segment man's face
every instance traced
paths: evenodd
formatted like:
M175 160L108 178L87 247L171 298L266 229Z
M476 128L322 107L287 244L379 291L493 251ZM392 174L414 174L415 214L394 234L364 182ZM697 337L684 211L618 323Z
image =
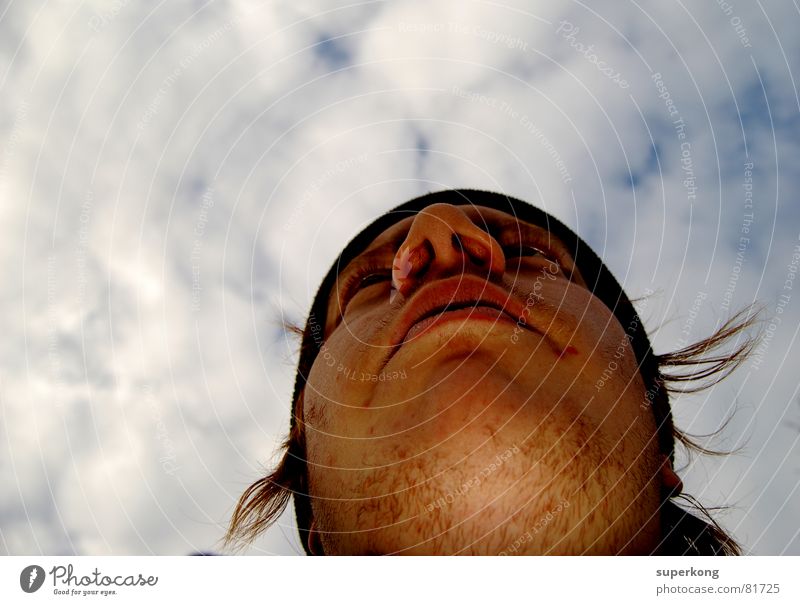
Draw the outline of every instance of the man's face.
M626 332L608 308L590 292L565 246L541 228L489 207L437 204L392 225L342 271L330 298L325 325L312 328L325 343L312 368L303 397L310 493L316 528L326 553L489 554L527 554L649 553L659 538L659 457L654 419L644 396L644 387Z

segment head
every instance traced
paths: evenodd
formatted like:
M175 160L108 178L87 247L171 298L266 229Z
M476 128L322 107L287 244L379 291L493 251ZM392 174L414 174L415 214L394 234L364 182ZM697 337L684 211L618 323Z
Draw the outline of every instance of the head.
M436 193L412 200L376 220L347 245L321 285L305 327L295 388L291 432L280 468L251 487L241 498L230 533L254 534L277 515L293 493L300 535L308 552L318 554L662 554L707 543L712 552L725 550L726 539L715 526L685 514L670 501L682 488L672 464L675 438L665 377L633 305L601 260L576 234L549 215L519 200L484 192L460 190Z

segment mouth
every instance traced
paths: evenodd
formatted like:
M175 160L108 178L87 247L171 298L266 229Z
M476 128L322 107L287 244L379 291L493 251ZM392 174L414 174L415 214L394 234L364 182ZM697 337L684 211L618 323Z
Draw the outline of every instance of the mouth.
M476 301L472 303L467 303L456 305L451 305L440 308L421 318L411 326L400 344L401 345L448 321L465 321L470 320L487 321L492 323L503 322L518 326L518 321L503 311L503 309L483 301Z
M485 321L509 323L529 331L536 332L527 320L530 311L515 296L490 282L469 276L458 276L432 282L419 289L405 304L405 311L400 316L390 332L390 346L392 355L404 344L443 323L451 321Z

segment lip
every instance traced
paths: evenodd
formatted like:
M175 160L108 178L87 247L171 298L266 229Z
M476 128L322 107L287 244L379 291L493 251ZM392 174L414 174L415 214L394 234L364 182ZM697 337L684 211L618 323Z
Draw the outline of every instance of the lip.
M406 309L401 314L390 331L390 342L393 352L405 343L412 328L432 317L436 318L419 332L426 331L446 320L458 320L465 321L471 317L476 320L511 321L528 331L537 332L526 320L525 308L522 302L510 293L487 281L474 277L464 275L435 281L425 285L414 294L405 304ZM498 310L502 315L491 316L491 313L474 309L470 314L469 309L476 307L487 307ZM457 310L465 311L460 314Z
M430 330L448 321L483 321L490 322L494 325L500 322L516 326L517 322L504 312L496 308L484 305L478 304L473 307L460 307L454 310L445 310L426 317L418 321L412 326L403 340L401 345L418 337Z

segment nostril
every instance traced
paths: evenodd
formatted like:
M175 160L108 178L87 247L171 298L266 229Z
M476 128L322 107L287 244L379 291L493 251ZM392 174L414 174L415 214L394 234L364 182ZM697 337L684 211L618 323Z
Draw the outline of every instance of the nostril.
M429 269L435 256L435 252L433 246L430 241L425 240L417 251L414 260L414 269L413 276L421 279Z
M401 248L394 260L392 270L392 281L395 288L402 291L404 286L415 278L421 278L427 271L434 256L433 248L430 242L426 240L418 246L414 248L409 247Z
M460 237L457 233L453 233L451 237L451 244L453 248L463 255L464 252L464 247L462 241Z
M459 238L460 246L468 255L473 264L479 267L484 267L491 259L491 249L481 242L472 239L467 237L461 236Z

